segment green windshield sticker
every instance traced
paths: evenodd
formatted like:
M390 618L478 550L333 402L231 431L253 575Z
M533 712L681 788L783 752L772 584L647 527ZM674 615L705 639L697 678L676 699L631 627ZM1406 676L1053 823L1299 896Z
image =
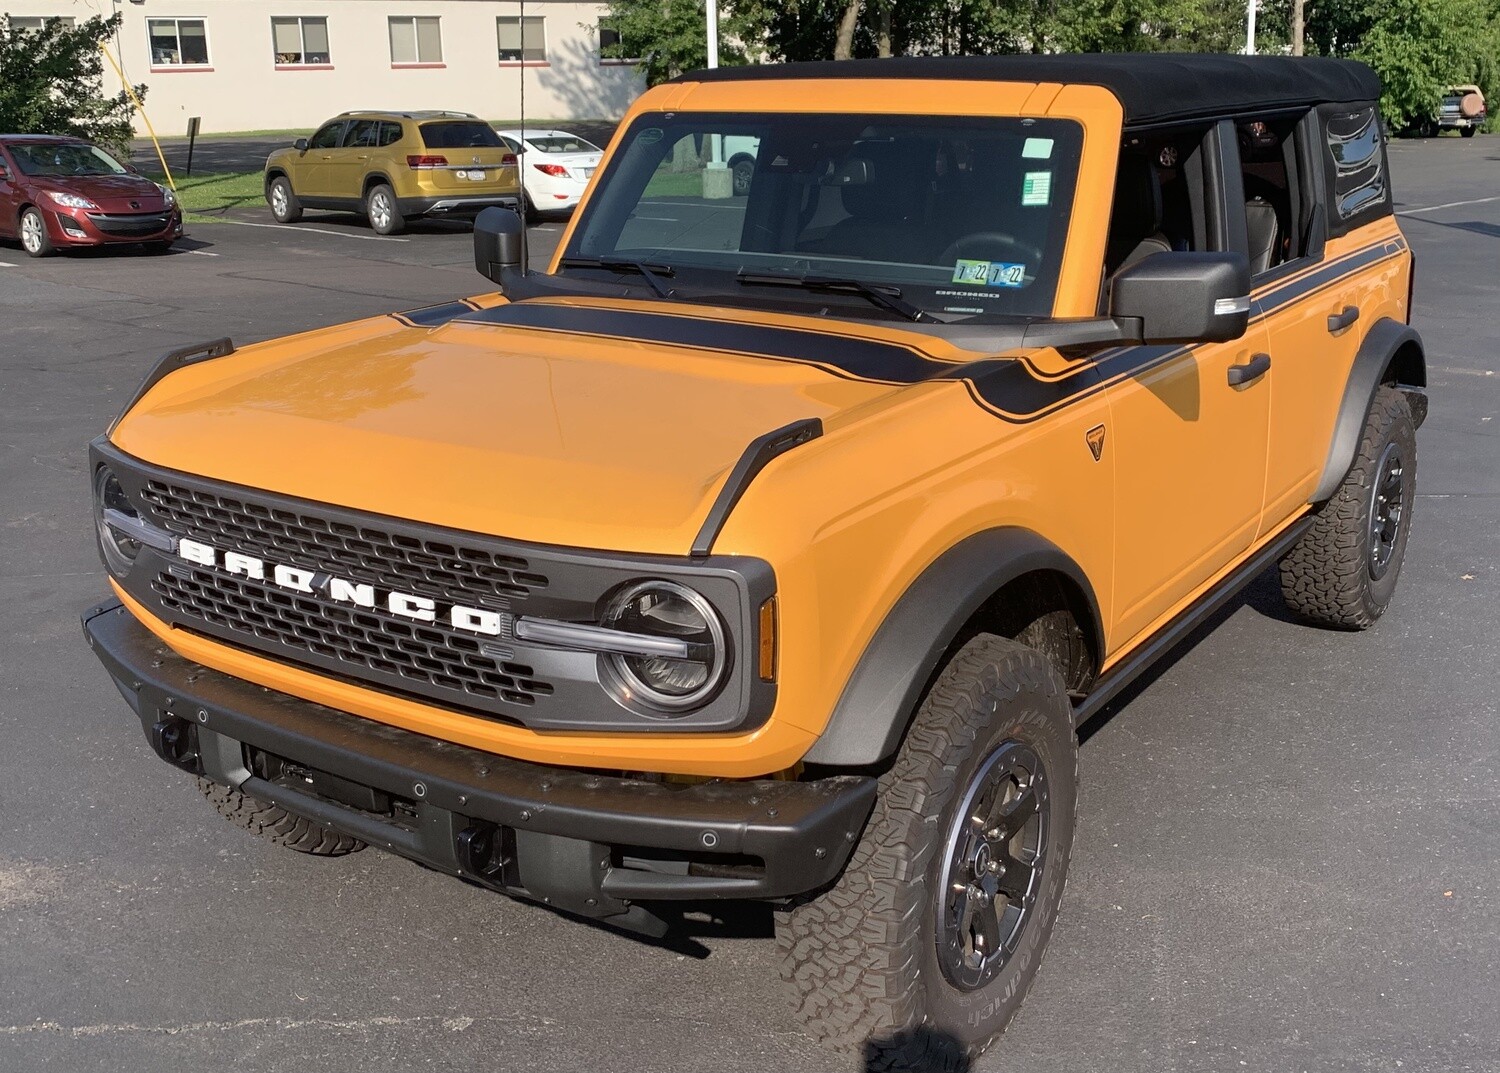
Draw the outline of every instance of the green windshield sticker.
M1047 171L1029 172L1024 174L1021 201L1022 206L1044 206L1050 204L1051 173Z
M952 279L953 283L974 286L1001 287L1022 287L1025 281L1025 265L1021 263L996 262L984 260L961 259L956 262Z
M1052 138L1038 137L1027 137L1024 143L1021 156L1026 159L1038 159L1045 160L1050 158L1054 142Z

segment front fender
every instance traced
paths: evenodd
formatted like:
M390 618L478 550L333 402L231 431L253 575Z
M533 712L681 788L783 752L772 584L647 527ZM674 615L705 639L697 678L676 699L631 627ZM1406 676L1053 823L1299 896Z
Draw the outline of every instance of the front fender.
M972 535L942 554L905 591L874 635L847 682L825 730L804 758L807 763L856 768L876 764L894 753L927 686L962 627L1001 587L1031 572L1052 571L1065 575L1084 595L1090 621L1082 624L1097 653L1104 650L1097 599L1081 568L1057 546L1031 530L1005 526Z

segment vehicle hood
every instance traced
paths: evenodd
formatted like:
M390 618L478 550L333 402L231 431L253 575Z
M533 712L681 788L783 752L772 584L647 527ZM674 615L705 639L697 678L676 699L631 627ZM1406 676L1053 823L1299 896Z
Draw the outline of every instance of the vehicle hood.
M149 463L287 495L478 532L550 544L664 554L686 553L732 467L755 438L799 419L820 417L831 432L857 409L878 406L901 387L834 373L817 362L756 353L756 344L737 341L745 322L655 313L651 325L622 335L582 299L519 303L476 312L468 304L368 321L261 345L180 370L155 385L111 434L117 447ZM700 345L710 335L721 345Z
M32 182L40 189L70 193L88 198L104 212L123 213L160 211L164 206L162 190L157 184L139 175L128 174L100 176L43 176L33 178Z

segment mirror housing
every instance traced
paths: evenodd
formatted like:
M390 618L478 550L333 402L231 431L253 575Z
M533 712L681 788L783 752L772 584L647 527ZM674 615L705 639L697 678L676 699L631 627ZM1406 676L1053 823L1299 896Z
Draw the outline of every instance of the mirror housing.
M516 210L493 205L479 213L473 225L473 237L475 269L505 291L506 276L513 274L524 275L525 245L524 223Z
M1110 289L1110 315L1119 320L1140 322L1140 341L1144 344L1226 342L1243 337L1248 326L1251 276L1247 257L1242 253L1164 252L1151 255L1116 274Z
M299 152L304 153L308 150L309 146L308 139L304 137L300 137L295 140L292 147Z

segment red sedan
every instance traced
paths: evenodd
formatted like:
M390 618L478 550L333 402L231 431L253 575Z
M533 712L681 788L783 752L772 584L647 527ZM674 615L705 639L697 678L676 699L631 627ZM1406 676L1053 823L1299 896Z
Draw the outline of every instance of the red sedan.
M25 252L34 257L44 257L61 248L130 243L165 252L182 233L181 214L174 195L99 148L74 137L0 134L0 237L18 238Z

